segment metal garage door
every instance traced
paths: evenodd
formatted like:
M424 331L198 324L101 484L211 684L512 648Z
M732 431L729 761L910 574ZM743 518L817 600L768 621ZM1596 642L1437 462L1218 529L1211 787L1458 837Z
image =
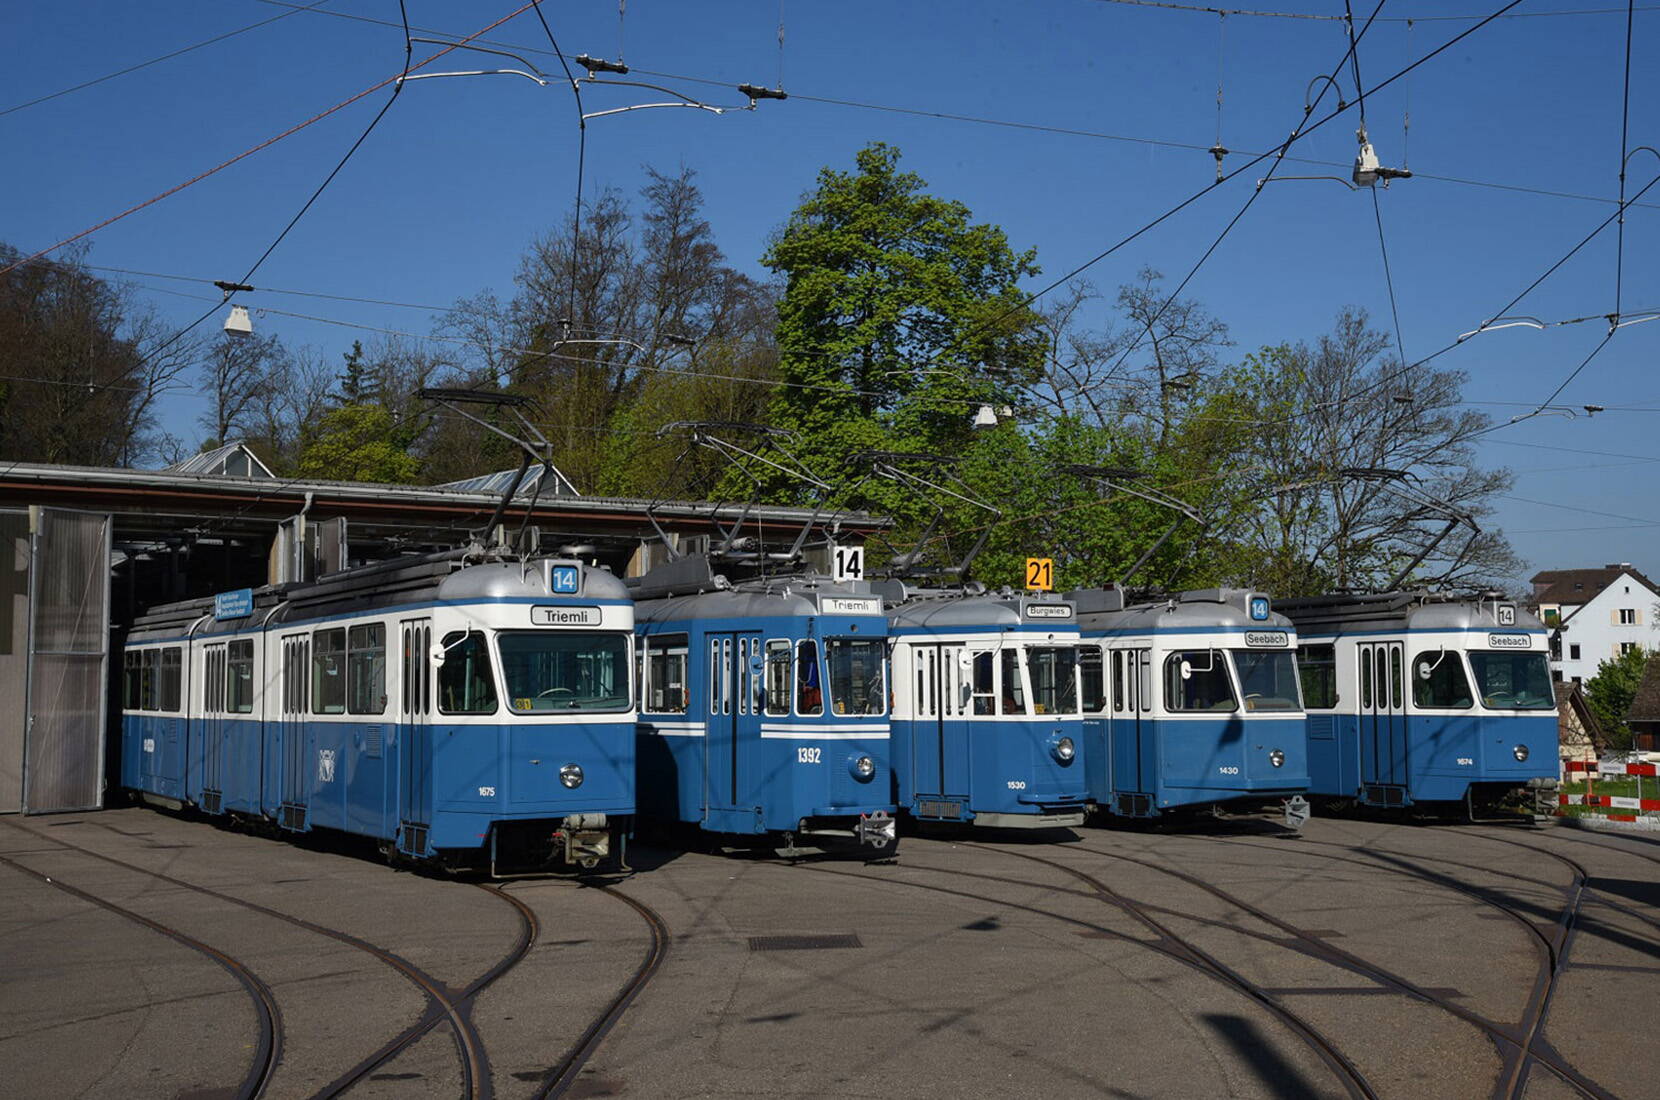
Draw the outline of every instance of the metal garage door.
M29 672L23 795L25 813L94 809L102 805L102 790L109 626L111 529L108 515L42 508L33 511L34 527L31 543Z

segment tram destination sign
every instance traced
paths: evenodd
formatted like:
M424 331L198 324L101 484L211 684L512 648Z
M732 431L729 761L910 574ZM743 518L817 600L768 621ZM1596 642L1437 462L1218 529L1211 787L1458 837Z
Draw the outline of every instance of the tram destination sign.
M1258 648L1282 648L1288 645L1289 639L1286 631L1247 631L1244 636L1247 647Z
M1052 603L1034 603L1026 605L1025 612L1027 619L1071 619L1073 615L1073 608L1070 604Z
M596 606L561 606L535 605L530 608L532 625L560 627L596 627L602 625L602 610Z
M1532 645L1532 637L1525 633L1488 633L1488 647L1495 649L1530 649Z
M847 597L821 596L818 601L821 614L854 615L880 614L882 604L878 598L870 597L851 598Z
M245 617L253 612L253 593L250 587L226 592L217 593L214 598L214 610L215 620L219 621Z

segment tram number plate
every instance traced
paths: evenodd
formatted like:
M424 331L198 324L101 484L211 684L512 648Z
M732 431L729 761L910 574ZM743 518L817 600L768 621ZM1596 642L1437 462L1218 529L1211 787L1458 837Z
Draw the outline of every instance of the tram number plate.
M1219 774L1226 775L1240 775L1240 768L1236 766L1222 765L1218 767Z
M822 763L822 749L818 747L798 747L797 752L798 763L817 764Z
M1026 558L1026 589L1038 591L1052 591L1054 587L1054 567L1052 558Z

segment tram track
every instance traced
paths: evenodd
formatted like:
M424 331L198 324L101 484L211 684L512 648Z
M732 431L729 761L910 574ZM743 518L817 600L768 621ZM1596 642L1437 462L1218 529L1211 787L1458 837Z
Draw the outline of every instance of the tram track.
M1375 1100L1379 1094L1335 1043L1261 987L1183 937L1152 915L1146 906L1120 895L1092 875L1052 860L1022 852L966 842L962 847L1011 856L1051 867L1084 883L1090 889L1063 891L1080 899L1100 901L1129 916L1154 935L1150 941L1101 924L1029 905L958 889L807 864L793 865L805 870L884 885L904 887L991 903L1057 921L1128 944L1151 950L1210 978L1259 1005L1283 1025L1319 1058L1350 1096ZM967 877L1027 888L1057 889L1051 884L1034 883L1006 876L919 864L907 859L906 868L960 878Z
M341 943L368 954L409 980L427 999L420 1026L430 1016L434 1021L426 1030L440 1021L448 1022L455 1041L461 1077L461 1095L469 1100L489 1100L491 1088L484 1048L471 1021L456 1002L456 998L443 983L405 958L360 938L281 911L121 859L27 827L5 817L3 822L20 832L61 846L62 850L74 852L147 877L255 912ZM326 1085L322 1095L336 1095Z
M645 922L650 934L650 942L644 955L632 974L602 1011L589 1025L563 1059L543 1076L532 1095L537 1100L554 1100L565 1095L618 1021L660 968L669 948L670 935L667 923L653 908L612 886L589 882L585 888L598 890L630 907Z
M230 974L248 995L254 1010L258 1035L250 1065L235 1093L237 1100L256 1100L264 1094L282 1055L284 1035L281 1013L270 987L245 964L233 957L165 923L122 906L20 863L8 855L0 855L0 863L86 903L103 909L149 929L207 958Z
M1369 979L1383 987L1436 1007L1477 1028L1493 1042L1502 1060L1495 1095L1507 1097L1519 1096L1526 1080L1519 1067L1529 1060L1542 1065L1582 1096L1611 1100L1612 1094L1554 1053L1535 1049L1543 1016L1531 998L1520 1024L1513 1029L1466 1008L1364 958L1328 942L1197 876L1141 858L1080 845L1067 845L1068 850L1082 851L1140 866L1175 879L1211 895L1292 938L1304 954ZM1522 922L1544 944L1548 964L1540 970L1553 978L1561 969L1561 953L1534 924L1512 910L1476 895L1476 899L1504 910ZM1207 922L1252 936L1254 932L1227 921ZM1380 870L1396 870L1356 860L1344 860ZM1436 882L1400 869L1399 874L1422 881ZM1191 914L1173 913L1187 919L1204 920Z

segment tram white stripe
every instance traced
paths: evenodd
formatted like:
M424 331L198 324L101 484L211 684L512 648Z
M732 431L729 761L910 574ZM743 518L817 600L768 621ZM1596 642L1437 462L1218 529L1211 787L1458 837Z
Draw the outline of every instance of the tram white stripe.
M760 736L764 739L816 740L857 740L861 739L888 740L890 736L888 729L865 728L857 730L839 730L833 727L794 727L770 728L763 726Z

